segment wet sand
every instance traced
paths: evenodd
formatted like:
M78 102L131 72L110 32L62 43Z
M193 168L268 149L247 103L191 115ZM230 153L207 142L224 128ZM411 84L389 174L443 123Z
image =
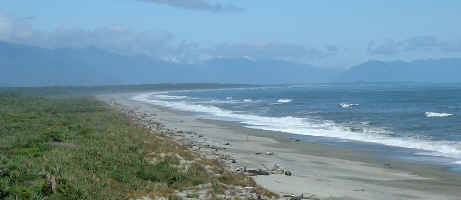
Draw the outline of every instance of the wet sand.
M145 114L154 120L163 124L167 129L182 131L192 131L204 136L196 139L202 142L204 137L207 143L222 146L227 143L225 150L240 166L248 168L270 168L276 164L292 172L293 176L280 175L254 176L257 183L274 192L282 194L306 194L305 196L313 195L317 198L324 199L361 199L366 200L375 199L379 200L402 199L420 199L449 200L461 199L461 177L457 174L452 173L441 167L422 164L417 164L375 157L373 151L363 151L312 143L295 141L279 133L245 128L232 123L200 119L189 114L170 110L132 99L136 94L114 94L97 96L102 100L116 104L131 111ZM265 152L273 152L273 155L266 155Z

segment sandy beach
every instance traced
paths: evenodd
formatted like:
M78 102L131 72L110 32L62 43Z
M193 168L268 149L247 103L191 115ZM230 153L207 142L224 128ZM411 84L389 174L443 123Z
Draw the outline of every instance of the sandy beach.
M376 157L372 151L362 151L311 143L296 141L280 133L250 129L233 124L209 120L204 120L188 114L170 110L132 99L137 93L127 93L123 94L110 94L97 97L120 109L148 119L153 122L152 127L162 124L162 130L178 133L172 137L179 141L185 141L201 145L190 145L194 150L201 152L200 147L205 145L219 147L222 155L226 155L231 169L243 168L252 169L270 169L276 167L291 172L291 176L281 174L261 175L253 177L257 183L271 191L284 195L303 195L312 199L376 200L407 199L453 200L461 199L461 177L437 166L410 163Z

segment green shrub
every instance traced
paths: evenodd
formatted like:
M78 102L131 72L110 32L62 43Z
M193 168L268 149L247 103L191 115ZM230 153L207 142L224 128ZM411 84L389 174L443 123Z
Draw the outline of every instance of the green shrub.
M175 177L179 175L178 169L173 167L167 162L161 162L154 165L146 165L141 168L138 172L137 174L140 178L154 182L169 182L175 178L173 177Z
M164 157L162 162L154 164L145 161L151 155L158 155L164 153L174 153L189 161L196 159L198 155L191 152L166 138L156 136L135 124L123 114L107 107L102 103L89 98L53 98L30 97L0 93L0 152L0 199L75 199L127 199L143 196L165 186L160 195L169 199L181 199L171 194L176 190L211 182L216 193L223 192L223 182L232 183L238 181L228 177L219 179L208 174L205 168L198 164L192 164L185 169L180 168L180 159L176 156L170 156ZM217 162L202 161L208 165L218 166Z
M66 133L62 130L52 130L44 132L41 134L44 140L54 142L61 142L65 141L66 137Z
M92 129L85 128L81 128L83 129L79 131L78 130L77 135L86 136L88 136L94 134L96 134L96 131Z

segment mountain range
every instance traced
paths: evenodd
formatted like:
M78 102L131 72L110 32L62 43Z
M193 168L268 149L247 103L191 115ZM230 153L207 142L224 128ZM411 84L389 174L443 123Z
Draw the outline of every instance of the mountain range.
M461 59L457 58L445 58L443 59L435 59L417 60L409 62L401 61L393 61L389 62L377 61L369 61L359 65L355 66L344 72L335 81L348 82L362 81L367 82L436 82L440 83L447 82L461 82Z
M182 83L198 82L205 83L237 83L260 84L284 84L326 82L346 82L365 81L369 82L384 81L388 82L397 81L440 82L461 82L461 59L443 59L421 60L409 62L399 61L388 62L378 61L369 61L342 71L322 68L309 65L277 60L253 60L245 58L217 58L194 64L181 64L168 62L145 56L138 56L122 55L95 48L65 49L49 49L10 43L0 42L0 86L39 86L62 85L97 85L132 84L165 83L169 82Z

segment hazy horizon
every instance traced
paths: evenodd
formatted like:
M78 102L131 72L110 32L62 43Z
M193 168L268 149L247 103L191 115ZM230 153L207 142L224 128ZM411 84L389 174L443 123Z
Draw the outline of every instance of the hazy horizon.
M271 84L352 81L390 81L461 82L452 74L461 73L461 28L455 24L460 17L461 2L452 0L440 2L429 1L407 2L395 1L377 2L361 1L347 2L325 1L296 1L288 3L276 1L208 0L112 0L68 2L53 0L27 2L20 1L5 1L0 11L0 39L1 45L0 66L11 74L1 76L0 85L66 85L99 84L134 84L168 82L210 82Z
M266 200L311 199L360 200L417 199L422 200L461 199L461 40L461 0L375 1L301 0L291 1L267 0L3 0L0 9L0 142L0 199L257 199Z

